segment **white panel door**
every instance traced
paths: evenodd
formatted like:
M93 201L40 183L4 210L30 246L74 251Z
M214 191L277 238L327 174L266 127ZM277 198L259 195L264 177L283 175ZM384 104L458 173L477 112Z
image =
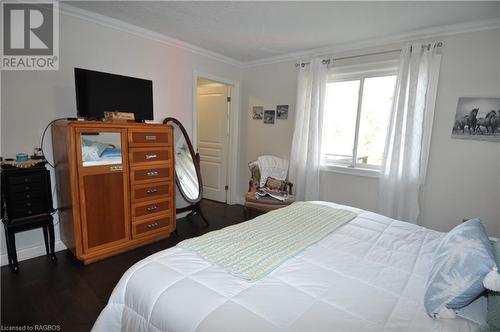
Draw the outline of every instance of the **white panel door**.
M217 83L200 86L198 88L197 106L198 116L197 148L200 155L200 163L203 185L203 197L209 199L222 202L226 202L227 167L228 145L228 118L229 106L228 102L229 90L227 86Z

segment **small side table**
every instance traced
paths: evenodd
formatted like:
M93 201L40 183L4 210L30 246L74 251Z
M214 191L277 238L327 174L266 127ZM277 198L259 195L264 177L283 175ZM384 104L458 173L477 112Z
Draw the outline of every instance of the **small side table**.
M1 173L1 215L4 226L9 265L14 272L18 271L18 264L16 247L15 242L15 233L38 228L42 228L44 237L46 252L52 261L56 261L54 249L54 230L52 213L54 212L52 200L50 177L49 172L44 165L39 165L24 169L10 166L2 166Z

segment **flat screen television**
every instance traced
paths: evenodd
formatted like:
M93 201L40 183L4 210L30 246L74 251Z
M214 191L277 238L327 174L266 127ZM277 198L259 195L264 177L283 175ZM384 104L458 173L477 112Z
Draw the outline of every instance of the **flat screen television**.
M78 117L103 119L105 111L113 111L134 113L136 121L153 120L153 104L152 81L148 80L107 73L83 69L79 68L75 68L74 72L75 78L76 97L77 113Z

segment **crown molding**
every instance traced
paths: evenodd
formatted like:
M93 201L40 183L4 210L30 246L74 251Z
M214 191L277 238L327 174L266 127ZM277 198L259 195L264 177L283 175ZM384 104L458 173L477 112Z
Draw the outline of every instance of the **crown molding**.
M168 46L174 47L189 51L189 52L200 55L237 67L242 68L244 63L215 52L193 45L171 37L143 28L137 26L129 23L103 15L75 7L66 3L60 2L59 9L60 13L69 16L74 17L111 28L138 36L156 41Z
M408 42L423 39L435 38L464 33L482 31L487 30L500 29L500 17L494 19L482 20L456 24L428 28L397 34L387 37L369 39L360 41L340 44L319 48L295 52L253 61L242 62L243 68L247 68L264 65L295 60L295 61L316 56L329 56L343 52L355 51L370 48L387 46L393 44Z
M500 18L474 21L456 24L433 27L415 30L386 37L368 39L360 41L338 44L325 47L294 52L252 61L243 62L223 55L185 42L123 21L75 7L66 3L61 2L59 8L61 14L67 15L81 19L159 42L168 46L175 47L186 50L192 53L207 57L239 68L249 68L269 64L290 61L295 61L316 56L329 56L343 52L356 51L375 47L379 47L422 39L428 39L470 32L474 32L487 30L500 29Z

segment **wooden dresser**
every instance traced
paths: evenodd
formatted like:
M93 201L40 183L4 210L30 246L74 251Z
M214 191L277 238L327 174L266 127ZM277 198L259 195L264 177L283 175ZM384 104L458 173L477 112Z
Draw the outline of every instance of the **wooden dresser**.
M88 263L167 237L175 230L175 207L173 131L169 125L86 121L56 121L52 127L52 137L60 215L61 239L77 258Z

